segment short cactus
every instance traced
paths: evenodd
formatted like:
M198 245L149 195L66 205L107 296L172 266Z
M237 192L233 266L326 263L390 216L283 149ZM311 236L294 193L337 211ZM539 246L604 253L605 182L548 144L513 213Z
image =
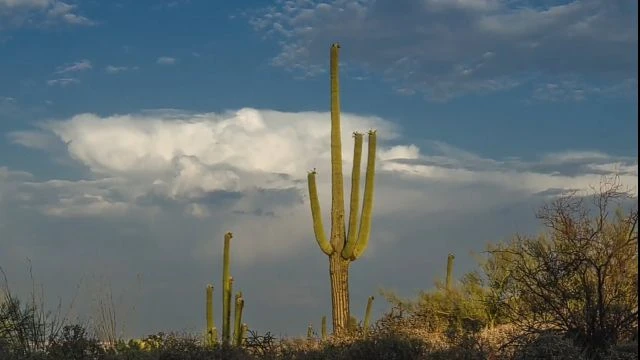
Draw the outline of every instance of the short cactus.
M231 232L227 232L224 237L223 262L223 273L222 277L223 285L223 319L222 342L227 345L230 345L231 335L231 304L232 284L233 280L230 275L230 242L233 236Z
M321 322L321 338L322 340L326 340L327 336L327 320L326 316L323 316Z
M218 334L217 333L217 329L215 326L214 318L213 297L214 287L211 285L207 285L206 292L206 318L207 322L206 341L205 341L207 345L213 345L217 343Z
M244 299L241 291L235 295L235 307L234 330L234 345L241 346L243 341L242 315L244 304Z
M450 253L447 258L447 264L446 275L445 288L448 292L452 290L452 285L453 269L455 256L454 255Z
M374 296L370 296L368 299L366 308L365 313L363 328L365 336L368 334L369 330L370 323L371 317L372 305L374 300Z
M241 292L236 297L236 309L233 338L231 332L231 295L233 291L233 279L230 274L230 243L233 236L231 232L227 232L224 237L223 262L223 271L222 280L223 284L222 299L222 343L227 346L233 344L237 345L242 343L246 329L243 328L242 317L242 311L244 304L244 300ZM212 345L218 343L218 331L215 326L213 314L213 291L214 289L212 285L208 285L206 291L206 319L207 325L206 332L205 343Z

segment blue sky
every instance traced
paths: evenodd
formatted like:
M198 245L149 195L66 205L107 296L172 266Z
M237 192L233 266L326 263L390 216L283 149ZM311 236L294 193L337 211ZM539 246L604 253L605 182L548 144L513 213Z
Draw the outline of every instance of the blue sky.
M601 175L617 173L629 186L637 185L637 2L620 0L530 1L525 0L233 1L178 0L164 1L0 0L0 228L4 234L0 262L21 288L27 256L53 294L89 275L106 277L121 293L141 273L147 277L136 296L123 297L121 309L137 306L135 323L128 324L128 333L137 334L169 328L199 329L201 317L197 311L175 312L159 320L162 307L184 298L185 307L201 308L201 291L217 272L207 274L219 252L218 241L228 228L238 234L237 279L246 278L247 310L257 328L300 334L311 319L327 312L326 260L314 244L303 178L311 167L328 173L328 47L334 40L341 43L341 85L346 167L349 163L350 131L377 127L381 134L379 181L371 255L354 265L354 302L385 286L407 295L432 284L448 252L457 252L460 273L474 266L469 252L481 250L484 243L505 238L516 231L535 232L538 228L532 212L550 193L596 185ZM430 274L418 280L404 277L408 270ZM89 289L81 306L90 307ZM273 280L295 272L290 281ZM326 177L320 188L328 197Z

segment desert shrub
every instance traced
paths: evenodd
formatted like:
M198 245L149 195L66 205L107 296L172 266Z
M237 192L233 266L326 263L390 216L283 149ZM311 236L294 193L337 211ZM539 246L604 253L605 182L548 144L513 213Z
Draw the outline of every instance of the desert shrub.
M353 359L369 359L373 360L382 359L394 359L398 360L409 359L425 359L427 355L427 349L425 345L422 341L401 335L391 336L387 335L383 336L374 335L365 339L363 338L350 341L344 341L344 339L333 339L322 343L320 347L313 347L303 346L296 348L290 346L283 349L277 358L285 360L299 360L306 359L313 360L328 359L332 360Z
M582 349L576 345L570 340L558 333L546 333L535 337L518 348L514 355L513 360L575 360L583 358Z
M61 334L57 337L51 338L46 352L48 359L61 359L74 360L97 359L104 355L105 351L97 340L88 336L86 331L81 325L67 325L62 330Z

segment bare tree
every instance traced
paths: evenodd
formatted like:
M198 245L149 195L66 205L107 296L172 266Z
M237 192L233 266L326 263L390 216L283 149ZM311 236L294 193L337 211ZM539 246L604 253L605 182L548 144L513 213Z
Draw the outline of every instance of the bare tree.
M46 310L43 286L37 287L35 280L30 259L29 264L29 272L32 283L32 289L29 301L23 302L12 292L5 272L0 266L0 273L4 279L0 293L0 342L4 342L14 353L24 356L46 351L51 341L58 338L69 319L69 313L73 307L77 293L72 300L66 313L62 315L62 303L60 299L55 312Z
M594 189L591 197L580 196L575 192L562 196L541 208L536 215L548 231L537 238L517 236L509 243L497 246L487 252L496 259L509 258L498 263L505 267L501 272L509 276L508 286L513 297L502 303L513 321L530 331L557 330L571 336L592 354L604 350L637 332L638 320L638 250L637 224L638 220L637 200L628 191L624 191L618 177L603 178L599 189ZM633 205L624 210L625 202Z

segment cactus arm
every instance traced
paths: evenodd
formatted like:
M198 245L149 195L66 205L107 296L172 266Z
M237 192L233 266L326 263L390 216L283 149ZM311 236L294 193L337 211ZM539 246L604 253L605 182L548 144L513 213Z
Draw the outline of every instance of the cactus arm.
M365 179L365 185L360 225L356 247L351 257L352 260L358 259L366 250L370 236L372 217L374 194L375 168L377 138L375 130L371 130L368 134L369 135L368 144L368 152L367 165Z
M339 73L338 75L339 57L339 50L340 46L337 42L331 45L330 54L330 80L331 102L331 167L332 189L331 226L331 243L335 251L341 252L345 242L344 203L344 192L342 166L342 154L341 137L340 114Z
M316 170L308 173L308 185L312 216L314 232L317 241L322 251L330 257L333 252L333 247L327 240L324 230L321 211L317 192L316 175Z
M226 291L224 298L225 302L227 305L227 313L224 314L226 322L223 326L223 344L230 345L232 340L231 331L231 308L233 285L233 277L228 277L228 291Z
M242 329L242 315L244 304L244 300L241 291L235 295L235 306L234 329L234 344L239 347L242 343L243 332Z
M341 256L345 259L351 259L357 242L358 213L360 189L360 167L362 154L363 134L357 132L353 134L354 138L354 149L351 186L350 209L348 231L346 244L342 251Z

